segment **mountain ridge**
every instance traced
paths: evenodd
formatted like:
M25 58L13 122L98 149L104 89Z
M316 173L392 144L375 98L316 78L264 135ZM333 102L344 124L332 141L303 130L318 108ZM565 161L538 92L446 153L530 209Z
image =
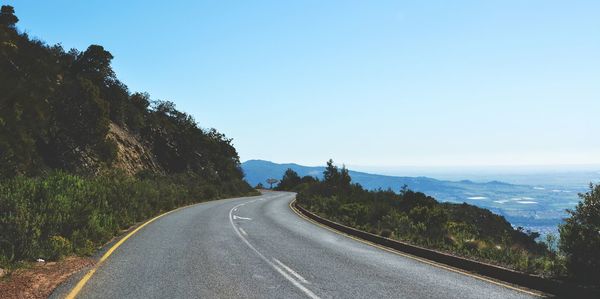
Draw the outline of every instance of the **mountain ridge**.
M301 176L310 175L318 178L322 178L322 173L325 168L324 166L307 166L295 163L276 163L271 161L259 159L250 159L242 163L242 167L246 175L246 179L251 185L255 185L260 182L264 183L265 178L256 176L257 167L271 167L277 169L269 171L273 174L272 178L278 179L282 176L286 169L290 168L295 171ZM422 180L430 182L449 183L459 183L479 185L494 185L517 186L528 186L526 185L515 184L494 180L483 182L476 182L468 179L456 181L450 180L443 180L425 176L406 176L388 175L351 170L350 168L349 172L353 178L353 182L358 183L369 189L369 187L364 185L364 176L389 179ZM358 175L361 179L354 179ZM397 188L401 188L403 186L397 186ZM250 173L250 177L248 177L249 171ZM379 187L386 189L382 186Z

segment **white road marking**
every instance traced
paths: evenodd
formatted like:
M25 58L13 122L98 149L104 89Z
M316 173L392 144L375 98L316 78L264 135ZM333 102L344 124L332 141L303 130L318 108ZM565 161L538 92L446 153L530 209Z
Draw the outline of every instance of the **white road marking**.
M239 229L241 233L245 236L249 236L248 235L245 231L246 230L242 230L244 229L240 227Z
M273 268L286 279L290 282L297 288L310 298L315 299L321 299L317 295L304 286L292 276L283 270L268 259L260 252L242 235L240 231L235 225L233 221L233 209L244 204L239 204L230 210L229 217L230 223L236 233L243 242L252 250L265 262Z
M252 220L251 218L243 217L235 215L233 215L232 219L237 220L235 219L248 220Z
M302 282L302 283L309 284L309 282L299 274L292 269L286 265L282 263L282 262L275 258L272 259L280 266L286 270L291 274L297 278L298 280Z

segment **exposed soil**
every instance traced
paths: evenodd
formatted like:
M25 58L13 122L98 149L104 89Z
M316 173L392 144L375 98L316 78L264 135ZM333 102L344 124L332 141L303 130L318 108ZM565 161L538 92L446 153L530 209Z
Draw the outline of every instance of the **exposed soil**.
M121 169L130 175L134 175L138 172L144 170L149 170L155 173L163 173L164 171L159 165L150 149L145 145L136 137L121 127L113 123L110 123L107 138L110 140L114 141L117 146L117 157L113 163L113 167Z
M58 262L36 263L30 267L18 269L13 272L7 277L0 278L0 298L6 299L13 298L47 298L57 286L66 280L73 274L85 267L93 265L95 262L92 258L74 257L70 257Z

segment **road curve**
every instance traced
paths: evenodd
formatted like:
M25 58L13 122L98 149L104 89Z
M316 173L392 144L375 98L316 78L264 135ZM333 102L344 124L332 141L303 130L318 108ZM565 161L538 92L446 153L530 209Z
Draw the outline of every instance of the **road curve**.
M434 266L376 248L322 228L298 216L288 207L295 194L284 192L267 192L261 196L229 199L195 205L164 216L144 227L126 241L101 265L80 291L77 298L377 298L526 298L532 295ZM72 281L55 292L52 297L58 297L67 292L78 281Z

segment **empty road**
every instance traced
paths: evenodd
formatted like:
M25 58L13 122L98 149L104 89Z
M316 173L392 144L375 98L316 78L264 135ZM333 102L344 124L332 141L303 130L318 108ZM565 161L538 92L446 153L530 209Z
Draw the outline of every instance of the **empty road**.
M528 298L532 295L382 250L327 230L300 217L288 208L295 194L284 192L267 192L261 196L229 199L199 204L168 214L145 226L127 240L97 269L78 294L77 298L487 298ZM78 278L60 288L54 296L61 296L77 282Z

